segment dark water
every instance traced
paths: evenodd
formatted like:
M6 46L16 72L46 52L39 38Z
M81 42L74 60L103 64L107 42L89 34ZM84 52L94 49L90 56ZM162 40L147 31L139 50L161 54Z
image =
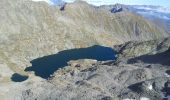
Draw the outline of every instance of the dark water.
M12 81L16 82L20 82L24 81L28 79L28 76L23 76L17 73L14 73L11 78Z
M34 71L36 75L46 79L50 77L58 68L63 68L61 67L67 66L67 62L71 61L69 60L87 59L94 59L99 61L114 60L115 58L115 52L110 48L97 45L94 46L86 48L74 49L69 50L65 50L53 55L46 56L41 58L37 58L37 59L31 61L32 65L32 66L25 69L25 71Z

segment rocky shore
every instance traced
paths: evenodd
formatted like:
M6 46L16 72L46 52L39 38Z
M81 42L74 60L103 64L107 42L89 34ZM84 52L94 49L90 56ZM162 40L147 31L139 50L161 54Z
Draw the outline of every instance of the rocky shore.
M30 78L24 82L18 83L13 87L11 89L8 93L5 99L9 99L13 100L14 96L18 100L35 100L33 99L40 100L161 100L170 95L170 51L170 38L165 38L167 39L162 39L149 41L145 42L129 42L122 45L114 46L113 45L113 49L117 51L118 55L116 61L98 61L89 59L85 59L73 61L68 62L68 66L61 69L57 70L53 76L47 80L46 80L30 75Z

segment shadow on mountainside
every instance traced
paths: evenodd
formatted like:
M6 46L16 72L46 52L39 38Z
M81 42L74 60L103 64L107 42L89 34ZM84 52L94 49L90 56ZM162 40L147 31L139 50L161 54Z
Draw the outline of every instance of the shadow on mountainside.
M71 61L69 60L87 59L94 59L99 61L114 60L115 58L115 53L113 49L108 47L98 46L100 45L96 45L91 47L85 48L75 49L65 50L53 55L46 56L41 58L37 58L37 59L31 61L32 66L25 69L25 71L34 71L36 75L46 79L50 77L58 68L63 68L61 67L67 66L67 62Z
M128 59L128 63L132 64L137 62L140 61L145 62L143 63L154 64L159 64L163 65L170 66L170 49L162 53L160 53L153 55L144 55L134 58L133 58L129 60Z

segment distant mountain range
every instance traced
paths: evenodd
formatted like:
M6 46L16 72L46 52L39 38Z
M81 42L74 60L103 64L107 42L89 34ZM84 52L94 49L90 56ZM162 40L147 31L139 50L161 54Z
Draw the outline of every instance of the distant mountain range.
M155 6L151 5L128 5L116 4L116 5L121 5L126 7L127 9L128 7L128 10L132 11L144 16L145 17L151 19L160 19L164 21L166 23L170 24L170 7ZM60 0L40 0L43 1L49 2L49 1L53 3L54 4L59 5L63 5L64 3L64 1ZM119 10L120 12L121 10L121 8L119 7L121 6L116 6L118 7L116 8L120 8ZM35 1L41 1L39 0L32 0ZM112 12L114 12L114 9L112 9Z
M167 31L170 32L170 8L166 7L156 6L140 5L136 5L132 6L126 6L130 9L129 10L137 13L151 20L156 23L156 24L165 28L166 28ZM164 25L161 24L163 23Z
M128 5L117 4L113 5L115 7L113 8L117 7L115 8L117 9L112 9L111 12L120 11L124 10L120 8L122 7L121 6L124 8L126 8L130 11L132 11L141 15L152 20L155 19L160 19L164 22L168 24L170 24L170 8L166 7L159 6L147 5ZM62 5L66 3L62 0L31 0L34 1L43 1L48 3L49 4L58 5ZM110 7L112 7L111 5Z
M126 5L120 4L117 4L113 5L104 5L99 7L102 8L109 10L113 13L116 13L122 11L129 11L133 13L135 13L141 15L146 18L150 20L160 27L165 29L169 34L170 32L170 8L166 7L157 6L147 5Z
M158 26L162 28L168 33L170 34L170 8L166 7L157 6L149 5L128 5L118 4L114 4L116 5L111 5L95 6L98 8L105 8L109 10L113 13L120 12L125 10L128 11L141 15L146 18L153 22L154 23ZM28 0L31 1L38 2L40 1L45 2L51 5L60 6L60 7L65 5L66 3L65 1L61 0ZM74 2L78 1L80 0L77 0Z
M140 5L133 5L135 6L130 6L128 7L132 9L129 10L131 10L148 18L154 19L152 18L158 18L164 20L166 22L170 23L170 8L163 7L159 6L150 6L142 5L144 6Z

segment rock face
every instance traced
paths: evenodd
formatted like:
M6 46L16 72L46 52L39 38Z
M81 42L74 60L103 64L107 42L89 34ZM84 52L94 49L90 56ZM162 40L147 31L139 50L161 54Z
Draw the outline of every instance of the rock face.
M16 91L14 86L11 90L6 93L5 99L12 100L11 98L16 97L19 99L23 99L30 100L34 99L43 100L57 100L55 99L64 100L72 100L70 99L79 100L127 100L131 99L138 100L160 100L170 95L169 90L170 92L170 86L169 88L170 80L170 62L169 64L170 58L170 38L165 38L167 39L162 39L143 42L129 42L122 45L112 47L118 52L118 57L116 61L109 61L99 62L95 60L89 60L91 59L72 61L68 62L68 66L56 71L52 78L48 80L41 80L43 79L31 76L30 80L18 84L15 86L19 86Z
M115 5L114 6L111 10L111 13L115 13L125 11L126 9L122 7L122 5L117 4Z
M132 58L147 54L156 54L164 52L168 50L170 46L170 39L168 38L164 39L162 39L149 41L143 42L133 41L135 42L128 42L122 45L117 45L113 47L115 51L119 53L120 57L119 55L119 59L128 58Z

